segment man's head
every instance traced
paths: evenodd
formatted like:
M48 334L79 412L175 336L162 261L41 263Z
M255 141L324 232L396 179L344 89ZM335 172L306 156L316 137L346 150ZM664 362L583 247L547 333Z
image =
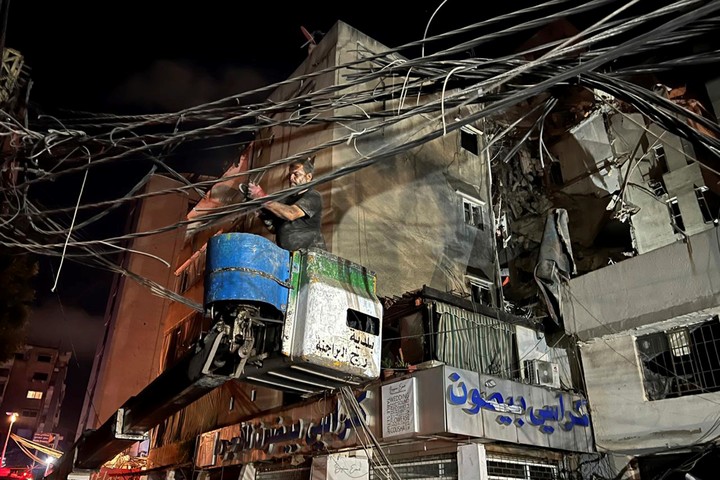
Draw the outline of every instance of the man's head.
M314 168L313 160L310 158L306 160L294 162L289 165L288 178L291 186L295 186L304 184L312 180Z

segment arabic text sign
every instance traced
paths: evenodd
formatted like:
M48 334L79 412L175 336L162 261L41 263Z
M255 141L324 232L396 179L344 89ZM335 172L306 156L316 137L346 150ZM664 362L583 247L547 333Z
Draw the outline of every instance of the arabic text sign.
M395 437L408 434L416 433L418 430L417 422L416 385L416 379L412 377L410 378L382 386L382 432L383 438Z
M358 417L348 413L336 402L335 408L319 417L317 415L318 406L292 408L287 412L288 416L262 417L201 434L201 442L207 440L208 448L212 445L213 456L197 453L195 460L196 467L200 467L242 464L248 462L318 450L324 451L332 447L351 446L355 444L354 433L359 421ZM364 403L367 398L367 392L361 392L357 398L364 420L368 421Z
M565 393L457 369L447 368L445 372L445 402L448 419L453 419L447 424L451 432L515 442L553 447L584 450L591 440L590 421L586 407L588 403L585 399Z
M558 427L566 431L572 430L575 426L588 427L590 424L588 415L584 412L587 401L583 399L577 400L566 406L564 396L561 391L556 393L557 404L538 406L528 405L524 397L503 396L501 392L486 388L487 391L482 391L478 388L469 389L459 372L453 372L447 377L451 382L447 390L447 402L451 405L460 407L466 414L477 415L482 410L497 414L498 423L508 426L513 424L520 428L526 425L538 427L542 433L553 434Z

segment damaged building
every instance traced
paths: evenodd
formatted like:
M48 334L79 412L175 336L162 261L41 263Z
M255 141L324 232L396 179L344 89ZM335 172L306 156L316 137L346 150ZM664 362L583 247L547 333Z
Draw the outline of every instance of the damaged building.
M567 47L561 40L579 34L570 22L549 17L515 38L513 58L411 59L338 21L287 81L279 84L255 119L256 136L226 173L203 192L182 190L182 181L154 174L135 206L133 231L162 233L134 238L125 263L147 280L156 295L123 277L115 284L107 318L108 330L97 357L74 456L57 469L58 478L71 471L86 478L128 447L145 466L125 470L124 476L156 478L377 478L518 479L603 478L601 467L630 477L682 465L698 453L713 459L717 423L706 407L718 402L718 241L717 123L703 106L717 104L718 82L682 82L634 66L644 49L666 40L657 29L623 38L619 46L590 49L590 38ZM209 276L223 269L262 276L267 296L279 286L291 290L269 310L253 305L249 321L270 325L254 347L268 349L259 356L246 352L239 369L228 375L223 361L195 363L200 354L219 351L216 311L208 307ZM328 251L277 252L257 212L263 204L246 196L248 182L260 183L273 199L287 198L287 164L310 157L315 165L312 186L323 196L322 229ZM216 266L210 252L224 238L252 238L253 252L281 272L271 275L243 267ZM289 337L313 351L281 369L268 366ZM661 12L682 27L714 11L709 4L691 12L676 4ZM353 360L372 373L370 379L348 373ZM311 358L325 355L331 367L315 369ZM306 299L312 288L320 289L325 302ZM298 324L313 338L296 339ZM347 303L339 313L332 309L340 296ZM356 354L366 346L373 358Z
M479 478L480 472L497 475L516 470L557 478L561 471L577 469L584 456L593 453L592 424L570 344L547 339L537 321L506 310L498 249L499 235L490 158L482 122L470 124L398 155L391 150L436 129L435 123L417 115L393 124L361 118L375 109L400 108L403 100L388 94L385 100L330 111L333 116L357 119L351 123L310 124L294 110L276 112L271 120L285 123L265 129L220 182L202 200L177 193L147 198L136 207L138 225L148 230L163 219L150 213L162 208L171 217L189 212L189 229L165 232L161 238L138 239L135 248L172 259L174 275L161 272L161 266L137 267L148 277L194 302L202 302L209 241L222 232L244 231L269 236L256 215L228 215L203 224L203 210L237 201L232 180L244 172L249 176L318 144L335 143L314 155L316 178L333 178L316 186L324 199L322 230L331 255L365 266L377 276L377 294L382 302L382 377L365 386L308 397L312 382L283 374L228 381L169 416L161 415L167 408L140 386L147 378L136 373L151 370L161 379L192 353L198 336L209 328L208 319L187 303L157 298L132 315L122 314L144 295L130 283L118 284L110 324L112 334L102 348L87 407L94 405L104 415L84 415L85 427L104 433L107 421L127 429L120 443L105 435L108 451L144 438L134 433L141 411L158 424L149 433L145 468L134 475L166 476L170 472L214 477L222 472L254 472L257 478L279 478L292 472L293 478L309 478L310 472L329 472L331 464L343 463L366 478L390 475L392 471L450 478ZM295 72L293 78L326 71L308 80L289 82L270 95L274 105L292 101L313 116L323 103L322 93L354 75L352 68L328 69L383 52L386 47L339 21ZM165 319L155 335L148 335L143 348L126 351L121 362L111 353L154 316ZM283 190L286 168L273 168L257 179L270 193ZM354 167L364 154L388 152L382 161L335 179L330 173ZM81 446L100 437L94 433L78 448L90 458L76 464L76 471L98 466L97 447ZM403 83L402 79L391 77L351 87L360 93ZM172 181L159 176L146 187L157 189ZM426 102L438 101L441 95L428 92ZM429 411L445 411L442 416L426 416ZM315 93L312 103L303 101L303 96ZM135 403L121 404L123 393ZM463 457L478 468L468 468ZM121 413L111 413L113 403Z

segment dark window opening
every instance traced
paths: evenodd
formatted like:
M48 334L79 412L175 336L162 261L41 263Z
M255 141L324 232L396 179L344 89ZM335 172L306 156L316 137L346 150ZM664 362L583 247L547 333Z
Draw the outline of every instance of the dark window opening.
M461 140L461 147L471 153L475 155L479 154L477 134L462 129L460 130Z
M697 200L702 214L704 223L713 223L714 219L707 201L706 194L708 189L705 185L700 187L695 187L695 191Z
M35 372L33 375L32 380L37 381L47 381L49 376L48 375L47 373L39 372Z
M8 377L10 373L10 369L8 368L0 368L0 377Z
M561 166L559 162L550 162L550 178L553 184L561 187L564 183L564 178L563 178Z
M651 147L655 154L655 159L662 173L668 172L667 160L666 157L663 145L659 144Z
M717 316L704 323L641 336L635 340L643 366L644 386L648 400L657 400L717 391L720 391L720 321Z
M471 283L470 286L471 286L472 298L473 302L485 305L492 306L494 305L492 293L489 287L484 285L480 285L475 283Z
M27 417L34 418L38 416L38 411L30 410L23 410L21 414L22 417Z
M661 180L649 180L648 185L654 194L657 198L661 198L667 193L664 185Z
M14 355L14 359L17 360L25 360L25 354L23 353L15 353Z
M52 356L50 355L38 355L37 359L39 363L40 362L47 363L51 363L52 361Z
M379 333L379 318L351 309L348 309L346 322L348 327L365 332L366 333L377 336Z
M667 202L672 224L680 233L684 233L685 227L681 212L679 206L677 198L673 198Z

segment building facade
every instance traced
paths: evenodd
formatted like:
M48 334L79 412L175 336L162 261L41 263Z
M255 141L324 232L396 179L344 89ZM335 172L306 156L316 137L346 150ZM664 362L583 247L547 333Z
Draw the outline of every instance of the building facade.
M347 175L324 182L322 177L340 169L353 167L363 152L387 151L439 126L419 116L387 126L361 120L342 126L315 125L270 127L258 135L247 162L251 171L270 165L280 165L267 171L261 183L269 194L287 188L284 158L302 157L310 147L328 142L337 145L314 154L315 174L324 203L322 231L331 253L365 266L377 274L378 294L385 299L383 361L387 371L397 373L367 387L311 400L230 380L172 416L166 418L151 432L147 466L151 476L197 472L204 477L253 471L260 478L309 478L310 470L337 471L334 464L347 462L347 469L366 478L380 478L388 468L447 473L437 478L479 478L487 470L500 477L506 469L523 472L524 478L535 478L531 472L547 470L553 479L565 468L578 468L582 457L594 452L592 429L584 397L568 392L580 384L568 345L549 344L535 323L505 312L498 258L491 169L480 125L467 127ZM285 84L269 97L278 104L296 100L301 111L276 113L275 121L302 115L302 95L344 83L351 69L328 70L335 66L386 50L381 44L339 21L292 76L323 72L309 80ZM202 300L206 242L218 231L238 230L272 237L252 214L194 231L174 265L179 278L178 292L197 301ZM164 321L166 332L163 357L168 369L189 349L204 319L195 310L177 303L170 306ZM390 457L385 465L371 464L367 450L373 437ZM363 420L353 419L351 398L359 399ZM347 141L352 132L376 129L376 133ZM397 404L395 389L416 393ZM458 457L467 456L477 469L468 468ZM360 85L351 88L370 91L378 85ZM354 107L343 107L332 114L349 113ZM442 416L424 415L427 411L444 412ZM407 407L413 420L399 413ZM365 54L354 48L362 44Z
M71 352L61 352L54 348L29 345L25 345L12 359L0 366L0 382L4 388L0 387L0 409L4 412L17 413L18 417L11 432L31 441L36 434L44 433L49 434L56 433L61 411L62 403L65 396L65 382L68 366L71 356ZM25 466L31 462L10 440L6 460L6 466ZM3 440L7 434L9 423L4 413L2 425Z

